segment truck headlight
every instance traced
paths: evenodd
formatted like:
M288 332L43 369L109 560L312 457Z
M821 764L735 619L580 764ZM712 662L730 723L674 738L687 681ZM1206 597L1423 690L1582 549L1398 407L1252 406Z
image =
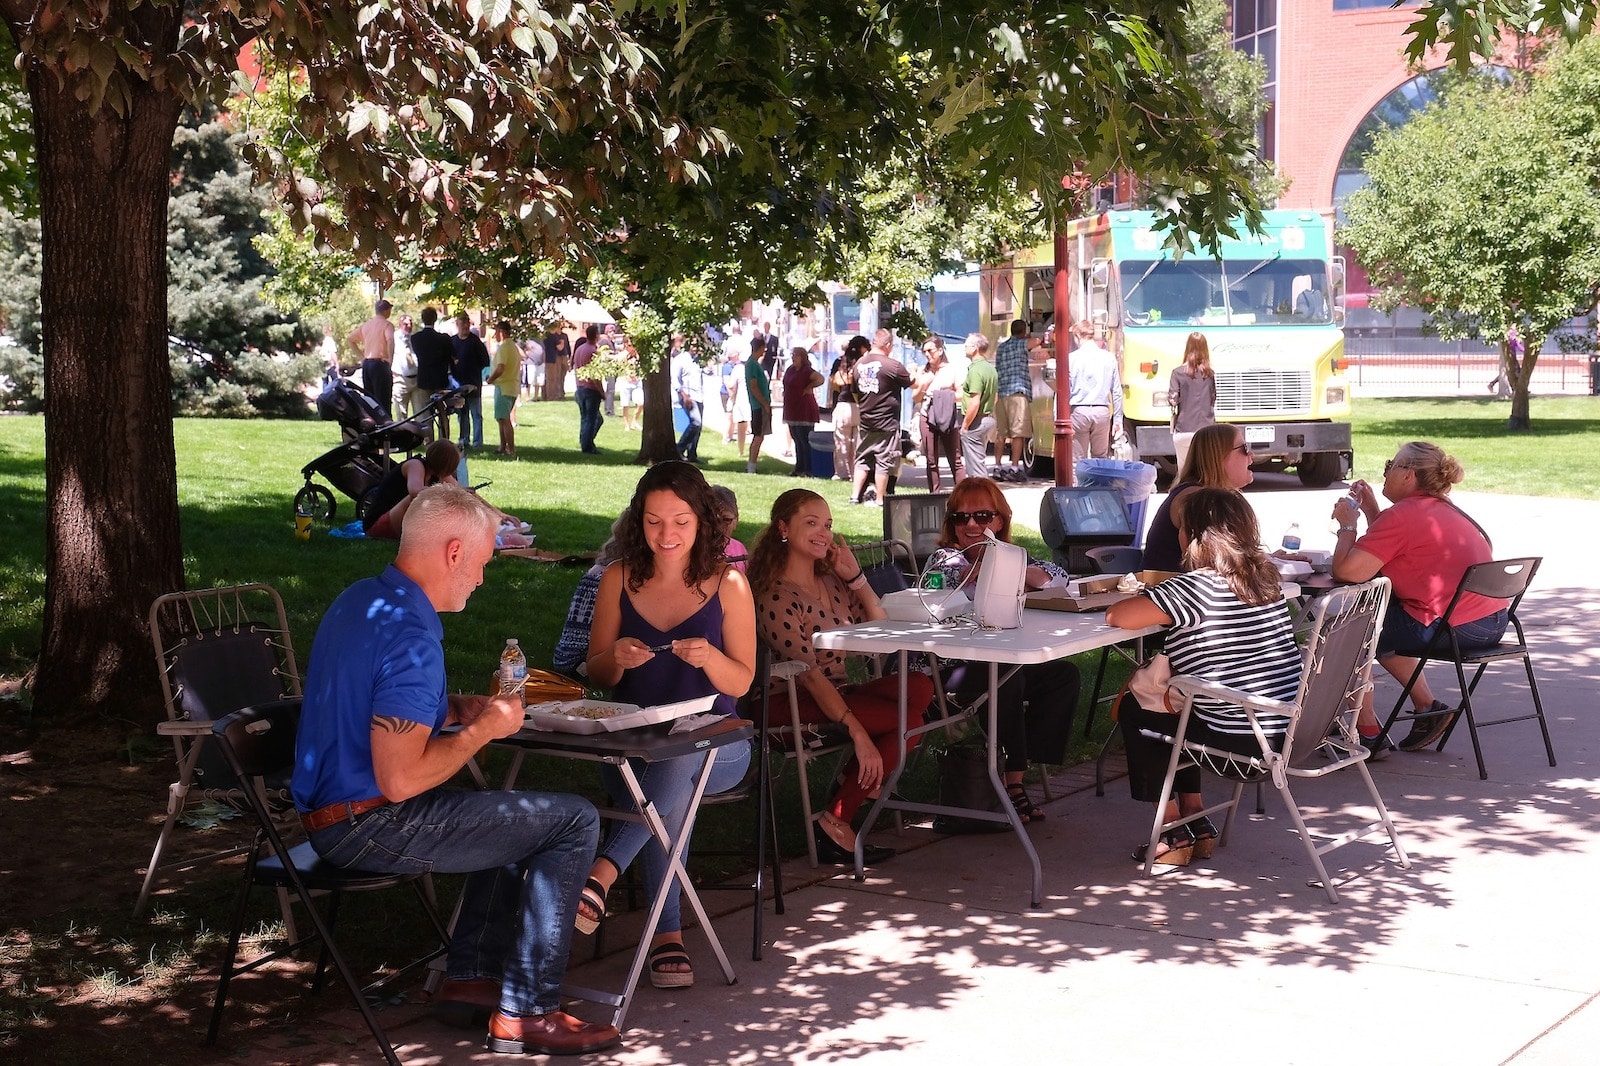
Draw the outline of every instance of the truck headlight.
M1343 405L1346 401L1346 389L1342 386L1331 386L1325 389L1325 404L1331 406Z
M1157 408L1165 408L1169 406L1169 397L1166 392L1156 391L1151 394L1151 406Z

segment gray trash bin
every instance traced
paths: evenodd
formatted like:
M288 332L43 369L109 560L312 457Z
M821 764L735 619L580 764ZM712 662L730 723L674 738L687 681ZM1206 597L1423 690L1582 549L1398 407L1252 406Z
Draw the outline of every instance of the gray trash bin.
M1078 485L1085 487L1102 487L1116 489L1121 495L1135 533L1133 546L1143 547L1147 503L1154 490L1157 468L1153 465L1135 461L1113 459L1085 458L1077 461L1074 468Z

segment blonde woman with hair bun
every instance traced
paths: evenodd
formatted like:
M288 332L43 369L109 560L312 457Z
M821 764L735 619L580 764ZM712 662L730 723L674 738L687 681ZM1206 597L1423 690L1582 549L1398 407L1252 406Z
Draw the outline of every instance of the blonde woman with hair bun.
M1358 479L1335 505L1333 516L1338 525L1332 572L1339 581L1361 582L1381 574L1391 579L1393 591L1377 645L1378 664L1403 684L1410 678L1467 568L1493 559L1492 546L1481 527L1449 499L1451 489L1465 474L1457 460L1432 443L1415 441L1403 444L1385 464L1381 492L1393 505L1380 511L1372 486ZM1500 642L1507 624L1507 602L1466 595L1456 609L1452 625L1463 651L1492 647ZM1428 712L1412 720L1412 730L1397 746L1403 751L1417 751L1439 741L1458 713L1434 698L1424 676L1419 676L1409 692L1417 713ZM1380 734L1370 691L1365 696L1359 722L1361 734L1375 758L1384 758L1391 743ZM1357 519L1365 517L1368 532L1358 537Z

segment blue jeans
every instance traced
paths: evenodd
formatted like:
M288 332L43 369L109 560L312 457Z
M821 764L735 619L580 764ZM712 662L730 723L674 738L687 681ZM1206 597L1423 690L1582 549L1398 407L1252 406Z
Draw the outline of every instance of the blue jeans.
M1442 618L1425 627L1408 612L1397 598L1391 598L1383 620L1376 648L1376 655L1380 659L1395 655L1411 658L1419 657L1440 630ZM1458 644L1464 652L1492 647L1500 643L1508 624L1508 610L1503 608L1496 612L1471 622L1459 624L1454 627Z
M576 389L576 400L580 414L579 437L580 450L585 453L595 453L597 449L595 441L604 419L600 409L602 398L601 392L581 386Z
M798 477L809 477L814 476L810 443L810 437L815 423L789 423L789 428L795 450L795 466L793 474Z
M698 460L697 449L703 426L703 405L698 401L692 401L692 407L685 409L688 416L688 424L678 442L677 447L679 455L690 461Z
M483 430L482 387L477 387L463 397L464 405L458 413L458 422L459 426L458 441L463 446L481 447Z
M502 981L500 1009L507 1016L526 1017L560 1010L559 988L565 972L579 892L591 864L598 835L599 817L589 801L570 795L537 792L473 791L440 788L310 834L313 847L328 861L342 867L383 872L467 873L461 909L448 954L448 976L457 979L490 979Z
M692 755L674 759L649 762L630 760L646 799L655 807L668 831L675 836L681 829L693 789L694 779L704 765L705 755ZM644 885L652 900L667 876L667 859L665 851L643 822L618 822L599 853L622 871L644 849ZM712 751L715 759L706 788L707 796L736 787L747 772L752 746L747 742L725 745ZM681 884L673 878L656 932L667 933L681 930L680 906ZM604 783L618 805L636 811L621 774L615 767L606 764L602 769Z

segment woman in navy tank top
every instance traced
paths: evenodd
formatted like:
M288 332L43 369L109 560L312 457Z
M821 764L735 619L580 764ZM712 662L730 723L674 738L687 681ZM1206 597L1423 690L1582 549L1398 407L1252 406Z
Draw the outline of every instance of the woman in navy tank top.
M728 565L717 501L699 468L686 462L658 463L641 478L616 530L619 558L601 577L591 629L587 670L592 683L612 688L616 700L655 706L715 693L717 712L733 715L737 698L749 689L754 675L756 644L753 601L745 576ZM666 877L667 855L642 822L620 822L603 843L582 894L576 924L580 932L592 932L605 912L605 896L620 873L643 849L645 886L653 896ZM695 779L707 755L634 765L643 791L673 833L682 825ZM655 987L684 987L693 984L693 972L682 941L678 886L674 881L655 932L650 955L650 976ZM752 755L748 743L717 747L706 794L729 790L742 780ZM629 802L619 774L608 768L607 786L620 803Z

